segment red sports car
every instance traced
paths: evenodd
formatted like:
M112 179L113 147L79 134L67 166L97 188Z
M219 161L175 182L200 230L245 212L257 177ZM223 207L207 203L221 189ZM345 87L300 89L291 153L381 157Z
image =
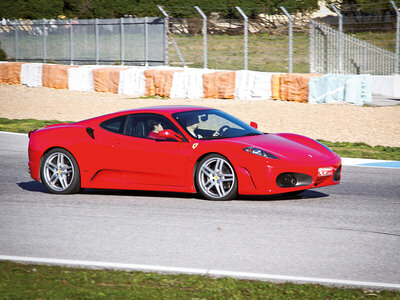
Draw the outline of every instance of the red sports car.
M234 198L237 194L258 195L285 193L299 193L307 189L338 184L341 177L341 158L327 147L317 141L300 135L285 133L263 133L257 130L257 124L252 122L250 126L229 114L213 108L189 106L160 106L124 111L70 124L57 124L29 132L29 166L32 178L45 184L50 192L62 194L79 192L83 188L146 190L169 191L193 193L198 192L206 198L214 200L226 200Z

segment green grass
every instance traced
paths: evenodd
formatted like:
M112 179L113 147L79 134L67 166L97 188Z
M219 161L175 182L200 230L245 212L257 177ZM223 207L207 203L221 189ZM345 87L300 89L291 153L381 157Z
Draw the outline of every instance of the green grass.
M387 160L395 160L400 161L400 147L376 146L371 146L364 143L335 142L331 142L322 140L318 140L330 148L340 156L344 157L359 158L367 158Z
M390 160L396 160L400 161L400 147L378 146L371 146L364 143L334 142L318 140L330 148L340 156L344 157L377 159ZM42 128L48 125L59 123L71 123L71 121L45 120L27 119L14 119L0 118L0 131L5 131L23 133L27 133L31 130ZM143 99L148 99L153 97L143 97ZM157 99L163 99L158 97L157 97Z
M278 35L259 34L248 36L248 61L250 70L276 72L288 72L288 37L285 35ZM244 48L242 35L207 35L208 57L208 68L212 69L235 70L244 69ZM174 38L188 66L199 68L203 68L203 37L200 35L179 35L175 34ZM300 33L295 33L293 41L294 60L293 71L301 73L309 71L308 36ZM180 60L174 48L170 45L170 65L182 66Z
M5 131L21 133L27 133L32 130L45 127L46 126L53 124L60 123L71 123L71 121L46 120L26 119L14 119L0 118L0 131Z
M249 34L248 39L248 56L249 70L269 72L288 72L289 53L288 55L289 39L287 34ZM244 54L243 35L207 35L208 54L208 68L212 69L235 70L239 70L244 68ZM192 67L203 68L203 39L202 35L194 35L174 34L173 36L188 66ZM293 35L293 72L298 73L309 73L309 37L306 33L295 32ZM395 51L395 33L390 32L380 33L363 32L350 35L393 52ZM174 47L170 46L169 53L170 57L170 65L182 66Z
M376 291L361 289L346 289L309 284L299 285L291 283L277 284L258 281L240 280L229 278L221 278L215 279L204 276L190 275L164 275L153 273L133 272L109 270L92 270L77 268L67 268L63 267L14 263L3 260L0 264L0 299L286 299L400 299L400 292L386 291Z

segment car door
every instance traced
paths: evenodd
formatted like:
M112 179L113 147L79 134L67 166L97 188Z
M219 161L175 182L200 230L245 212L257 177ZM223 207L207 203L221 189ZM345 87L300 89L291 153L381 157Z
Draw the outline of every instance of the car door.
M107 188L124 188L126 184L124 183L120 169L120 163L116 154L116 150L124 131L127 116L123 115L106 120L100 124L99 128L95 129L93 134L93 138L89 140L91 142L85 144L85 153L87 153L85 159L85 166L80 171L88 174L82 178L88 178L88 181L83 183L84 187Z
M162 122L164 129L170 129L183 136L176 126L169 120L165 117L157 114L133 114L128 117L125 134L120 136L115 152L118 158L123 177L127 183L133 186L139 185L144 187L149 186L176 186L178 187L185 186L187 178L186 177L188 165L188 157L189 143L185 140L181 141L151 138L149 124L155 120Z

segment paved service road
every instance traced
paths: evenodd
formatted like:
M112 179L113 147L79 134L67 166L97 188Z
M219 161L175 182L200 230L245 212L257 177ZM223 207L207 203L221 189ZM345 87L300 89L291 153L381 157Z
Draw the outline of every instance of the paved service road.
M236 201L220 202L206 201L189 194L122 191L85 190L81 195L54 195L47 192L43 185L33 181L27 173L27 135L0 133L0 255L5 255L109 262L249 272L290 276L310 277L400 284L400 169L389 169L366 167L344 167L341 185L307 191L295 198L275 197L242 197Z

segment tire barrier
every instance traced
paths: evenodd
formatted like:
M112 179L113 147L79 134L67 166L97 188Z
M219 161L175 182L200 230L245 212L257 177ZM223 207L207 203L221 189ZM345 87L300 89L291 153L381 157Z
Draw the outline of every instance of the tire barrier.
M6 62L8 63L4 63L0 64L0 83L9 84L21 84L21 67L22 63L18 62Z
M62 65L48 64L43 64L42 67L42 86L51 88L62 89L68 89L68 70L72 68L77 68L77 66Z
M283 74L242 70L236 71L164 67L118 66L76 66L34 63L8 62L0 62L0 83L7 84L22 84L32 87L39 86L80 91L110 92L137 97L150 96L155 96L192 99L199 98L226 99L268 99L316 103L344 102L361 105L372 101L372 94L381 94L390 97L400 97L400 76L341 75L301 74Z
M102 67L104 68L96 68L92 70L93 74L94 90L97 92L105 92L118 93L118 90L120 78L120 72L124 70L126 70L126 68Z
M308 100L309 103L332 103L341 101L358 105L362 105L372 101L371 79L371 75L323 75L325 76L311 78L309 84L309 90L310 92Z

